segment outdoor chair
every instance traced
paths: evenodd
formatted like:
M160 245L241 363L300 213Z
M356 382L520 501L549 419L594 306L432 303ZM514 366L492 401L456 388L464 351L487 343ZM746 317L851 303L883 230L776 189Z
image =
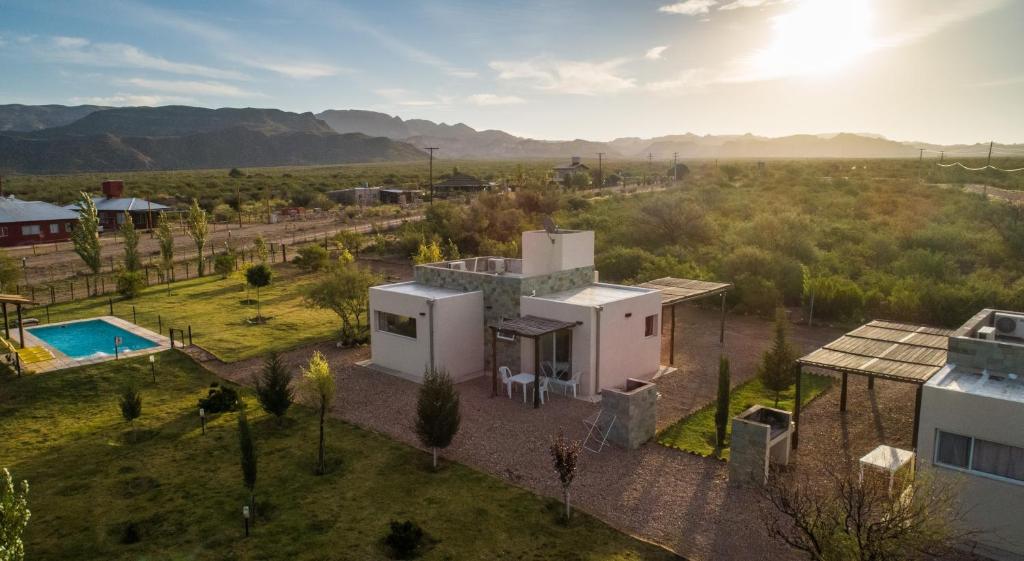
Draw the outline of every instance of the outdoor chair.
M548 377L541 377L539 386L540 396L539 394L541 404L545 404L545 401L548 393L549 387L549 381L552 379ZM533 397L533 393L531 390L531 398Z
M552 379L555 375L554 369L550 361L541 361L541 375Z
M568 391L571 387L573 397L576 398L581 375L581 371L575 371L569 379L565 380L557 378L552 378L551 382L555 385L561 388L564 395L568 395Z
M602 450L606 443L612 427L617 418L613 415L604 415L604 410L600 410L595 414L583 420L583 424L587 427L588 431L583 443L583 447L591 452L598 453Z
M513 398L512 397L512 380L511 382L512 374L510 368L506 366L501 366L498 370L502 383L505 385L509 399Z

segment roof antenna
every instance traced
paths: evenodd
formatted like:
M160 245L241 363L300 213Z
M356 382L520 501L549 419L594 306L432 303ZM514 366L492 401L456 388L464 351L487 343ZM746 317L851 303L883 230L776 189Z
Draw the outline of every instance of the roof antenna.
M543 220L543 224L544 228L547 233L550 240L552 244L556 244L553 235L559 233L558 227L553 221L550 216L544 216Z

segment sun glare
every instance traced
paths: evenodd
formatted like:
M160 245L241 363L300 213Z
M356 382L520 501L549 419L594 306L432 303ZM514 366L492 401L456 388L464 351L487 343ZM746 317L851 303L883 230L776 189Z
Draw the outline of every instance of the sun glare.
M766 48L758 51L749 60L750 70L764 78L833 73L858 59L871 50L871 8L869 0L802 0L792 10L773 19L773 42Z

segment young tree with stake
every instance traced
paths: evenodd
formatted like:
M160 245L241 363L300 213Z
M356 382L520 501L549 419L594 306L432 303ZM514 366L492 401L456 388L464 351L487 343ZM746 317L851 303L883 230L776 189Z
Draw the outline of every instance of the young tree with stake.
M134 439L134 421L141 416L142 408L142 402L140 393L135 386L130 384L124 388L119 399L119 405L122 416L127 423L131 426L133 433L133 441Z
M161 261L161 266L164 271L168 281L173 279L174 240L174 236L171 224L169 220L165 215L161 214L156 232L156 237L158 241Z
M207 213L199 205L196 199L194 198L186 216L186 229L188 234L195 244L197 251L197 262L198 276L203 276L205 272L205 267L204 252L208 238L209 230Z
M255 388L258 400L264 411L275 416L280 423L294 399L294 391L291 386L291 378L280 358L279 353L273 352L266 359L262 372L256 381Z
M263 323L260 306L260 288L268 286L272 280L272 272L269 266L264 263L259 263L249 267L246 271L246 279L248 283L256 288L256 302L257 310L256 323Z
M94 277L99 274L102 264L101 248L99 234L99 227L100 223L97 209L91 196L86 193L82 192L78 205L79 213L78 223L71 233L71 238L75 251L91 271ZM94 293L98 293L94 279L93 287Z
M257 460L256 451L251 432L244 408L239 412L238 421L239 440L240 448L240 461L243 478L243 483L250 493L250 508L251 516L254 526L256 517L255 510L255 496L254 491L257 478Z
M552 440L549 450L552 458L554 470L557 474L562 487L564 504L564 514L566 523L570 520L571 513L570 504L570 486L574 479L578 470L578 463L583 444L577 440L570 441L566 439L563 433L559 432L558 436Z
M138 250L139 236L134 224L130 213L125 210L123 223L120 227L120 231L124 244L124 270L131 272L137 271L142 268Z
M777 308L775 322L775 337L772 345L763 355L757 373L765 388L774 392L775 406L778 406L781 392L789 388L794 383L793 364L797 358L797 353L788 340L788 320L784 308Z
M319 410L319 440L317 458L314 473L318 475L326 474L326 461L324 432L325 418L335 397L335 381L328 362L322 353L316 351L310 359L307 366L302 369L303 375L306 381L308 389L317 403Z
M729 419L730 395L730 369L728 357L721 356L719 365L718 384L715 413L716 443L716 455L719 455L724 448Z
M458 431L461 420L459 395L454 386L450 375L444 370L427 369L419 390L417 406L416 432L422 444L432 450L433 468L436 472L438 465L438 450L448 447Z

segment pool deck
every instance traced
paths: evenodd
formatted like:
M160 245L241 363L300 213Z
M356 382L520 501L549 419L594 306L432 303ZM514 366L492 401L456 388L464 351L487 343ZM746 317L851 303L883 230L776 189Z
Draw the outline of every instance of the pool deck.
M30 332L25 330L25 341L28 347L39 346L47 349L54 355L53 359L23 365L24 368L35 373L41 373L108 361L116 358L110 355L77 359L69 357ZM99 319L118 327L135 335L154 342L157 346L141 350L119 353L118 358L128 358L152 354L170 349L170 340L164 336L114 316L97 316L97 317L44 324L35 327L64 325ZM17 334L13 329L11 335L12 340L19 341Z

